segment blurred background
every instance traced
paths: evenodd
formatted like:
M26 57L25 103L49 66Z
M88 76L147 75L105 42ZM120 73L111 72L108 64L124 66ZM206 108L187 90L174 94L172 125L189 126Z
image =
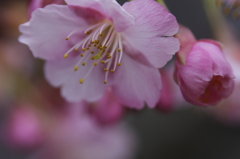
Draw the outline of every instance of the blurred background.
M139 112L133 111L129 111L125 114L124 119L134 131L138 139L137 148L134 159L213 159L240 159L240 120L234 124L217 119L205 113L205 109L188 106L183 108L166 113L156 110L145 109ZM5 142L6 134L4 128L8 125L9 115L15 105L19 105L19 103L24 103L30 98L40 105L52 105L48 103L56 104L62 101L56 101L51 95L58 92L58 90L53 90L44 80L42 69L43 61L33 58L28 48L17 41L19 34L18 29L18 25L27 21L26 0L1 0L0 3L0 86L0 98L1 102L0 115L2 129L1 133L2 139L0 143L0 159L25 159L31 150L23 150L20 148L15 148ZM186 26L192 30L197 39L210 38L216 38L216 33L212 26L211 20L204 8L203 1L199 0L164 0L172 14L176 16L178 22ZM45 106L40 109L46 109L50 112L58 108L50 106ZM33 95L36 94L41 94L43 87L50 92L43 95ZM47 104L41 103L42 99L50 99ZM117 0L120 4L124 4L125 0ZM30 90L31 94L23 93ZM183 106L183 103L178 104ZM29 87L29 80L31 83Z

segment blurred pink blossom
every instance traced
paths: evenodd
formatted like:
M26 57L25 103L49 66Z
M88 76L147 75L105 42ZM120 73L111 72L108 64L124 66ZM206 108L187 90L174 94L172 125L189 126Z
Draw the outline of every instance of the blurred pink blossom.
M10 115L10 117L5 125L4 130L5 128L4 135L4 139L6 143L10 146L14 148L26 149L33 148L40 145L44 140L44 137L43 126L40 119L36 114L36 113L33 109L28 106L23 106L25 107L18 107L14 108L14 109Z
M182 47L178 54L178 58L176 61L176 75L177 81L181 89L183 95L186 100L191 103L196 105L203 106L216 105L223 98L227 98L232 92L234 84L234 76L231 67L227 61L223 53L221 46L218 42L211 40L199 40L192 44L192 47L188 48L189 51L183 50L185 42ZM190 37L189 43L193 42L194 38L190 36L191 32L185 28L183 32L179 32L182 33L178 35L180 42L184 39ZM185 30L187 35L185 38L184 34Z
M82 110L83 107L79 107L79 105L68 105L68 106L64 114L57 116L52 124L49 124L47 136L45 143L41 148L37 150L31 155L30 159L79 159L77 158L86 159L127 159L132 158L135 151L135 140L134 136L130 130L126 126L122 125L106 126L102 127L95 122L91 117L87 115L85 111Z
M108 86L112 86L112 92L121 103L131 108L142 109L146 103L151 109L155 106L159 98L161 86L160 75L158 69L166 64L179 49L179 42L177 38L171 37L178 31L178 25L175 17L167 11L164 7L153 0L136 0L125 3L122 7L114 0L103 0L99 1L93 0L66 0L68 5L51 5L47 6L43 9L38 9L34 12L30 21L20 26L20 30L23 34L19 37L20 42L28 45L34 56L47 60L45 68L45 74L48 81L55 87L62 87L61 92L63 97L70 102L78 102L82 100L89 102L94 102L100 99Z
M111 89L107 89L105 94L99 101L92 103L90 103L84 102L84 104L88 110L88 111L93 118L97 121L102 124L110 124L119 121L124 114L125 110L124 106L122 106L116 97L112 94Z

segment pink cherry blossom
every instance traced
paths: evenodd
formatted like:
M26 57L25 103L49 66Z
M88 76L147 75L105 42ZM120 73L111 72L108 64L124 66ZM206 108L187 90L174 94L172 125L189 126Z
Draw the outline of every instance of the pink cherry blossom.
M4 138L5 142L10 146L16 148L28 149L31 148L38 146L44 141L44 137L43 126L40 120L35 111L28 106L24 106L26 107L18 107L13 110L11 114L9 119L4 128L5 129Z
M64 0L29 0L28 7L28 17L31 17L32 12L38 8L42 8L46 6L46 5L53 4L64 4Z
M211 40L200 40L193 43L192 47L188 47L188 49L185 49L184 42L178 54L178 59L176 62L177 67L176 71L176 75L178 83L181 89L183 95L188 102L201 106L215 105L223 98L227 98L232 92L234 84L233 80L234 76L231 67L227 61L224 55L221 47L219 43L215 41ZM180 42L184 39L190 37L190 31L186 29L178 35ZM192 38L188 41L191 43L195 40ZM187 33L185 38L184 34L185 30ZM184 51L181 50L184 49Z
M61 87L61 95L71 102L78 102L85 99L88 103L96 101L102 97L107 87L111 86L114 96L123 104L133 108L139 109L143 107L145 103L151 108L155 106L159 98L161 86L160 75L157 69L165 65L179 49L179 42L177 38L172 37L178 30L178 25L174 16L167 11L164 7L153 0L136 0L125 3L122 7L114 0L66 0L67 5L49 5L42 9L37 9L32 15L30 21L20 26L20 31L24 34L18 39L23 43L29 46L34 56L47 60L45 67L45 74L48 81L55 87Z
M36 150L29 158L32 159L97 159L128 159L132 158L135 152L135 138L131 130L125 125L120 125L118 124L110 126L100 126L81 108L85 108L78 105L67 105L66 109L64 114L56 116L52 123L50 123L46 134L46 138L45 142L42 147Z
M121 118L124 114L125 109L116 98L117 97L114 97L110 89L107 89L106 92L102 98L96 102L92 103L83 102L85 103L83 103L88 111L88 112L95 120L101 124L110 124L115 123L121 119Z

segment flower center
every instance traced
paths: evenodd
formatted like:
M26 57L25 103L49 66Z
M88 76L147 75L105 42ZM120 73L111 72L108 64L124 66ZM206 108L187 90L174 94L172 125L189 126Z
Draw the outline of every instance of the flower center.
M104 64L106 67L102 70L105 71L105 78L103 83L106 84L107 82L109 70L112 73L116 72L115 71L117 66L121 66L121 61L123 52L123 48L122 44L121 35L115 31L113 25L109 22L104 21L97 24L91 26L84 31L86 35L86 37L73 46L68 52L64 54L64 58L67 58L70 53L76 51L74 52L79 52L80 49L80 59L76 64L74 67L74 71L77 71L79 69L80 65L85 66L87 62L91 62L93 59L93 63L85 75L85 76L78 81L81 85L84 81L92 71L94 67L95 66L96 66L100 63ZM70 33L66 39L67 40L80 29L77 29Z

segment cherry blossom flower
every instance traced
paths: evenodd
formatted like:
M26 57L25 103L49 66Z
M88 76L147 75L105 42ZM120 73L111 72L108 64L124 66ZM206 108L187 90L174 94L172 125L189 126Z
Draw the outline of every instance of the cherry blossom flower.
M122 116L123 116L125 111L125 107L122 105L120 103L113 95L111 89L107 89L103 97L99 100L93 103L82 102L83 105L85 105L88 112L90 116L92 116L98 123L106 125L107 124L111 124L115 123L120 120Z
M172 37L178 30L178 25L174 16L167 11L164 7L153 0L136 0L125 3L122 7L114 0L83 0L79 1L75 0L66 0L67 5L49 5L42 9L38 9L34 12L30 21L20 26L20 31L24 34L18 39L23 43L29 46L34 56L47 60L45 67L45 74L47 79L53 86L57 87L62 86L61 95L71 102L78 102L82 100L89 102L94 102L102 97L107 87L111 86L114 94L121 103L130 107L138 109L142 108L145 103L151 108L155 106L160 95L161 84L160 75L157 68L163 67L179 49L179 42L177 38Z
M28 149L39 146L44 140L44 137L43 126L40 119L37 115L35 111L28 106L23 105L25 106L18 107L13 110L8 120L8 121L2 129L4 129L4 139L7 144L11 147L15 148Z
M203 106L216 105L223 98L227 98L231 94L233 89L234 83L233 79L234 77L231 66L230 66L225 57L221 46L218 42L211 40L202 40L196 41L196 40L189 29L182 27L181 28L178 36L182 45L180 50L178 53L178 60L175 61L177 66L176 71L176 77L182 93L185 99L189 102L196 105Z
M55 120L48 126L48 130L46 130L46 139L44 144L38 149L29 156L30 159L75 159L79 158L84 159L128 159L132 158L135 152L136 142L134 134L126 125L122 124L117 124L110 126L100 126L84 111L84 107L80 107L77 103L77 105L67 105L66 109L64 114L59 115L55 116Z

